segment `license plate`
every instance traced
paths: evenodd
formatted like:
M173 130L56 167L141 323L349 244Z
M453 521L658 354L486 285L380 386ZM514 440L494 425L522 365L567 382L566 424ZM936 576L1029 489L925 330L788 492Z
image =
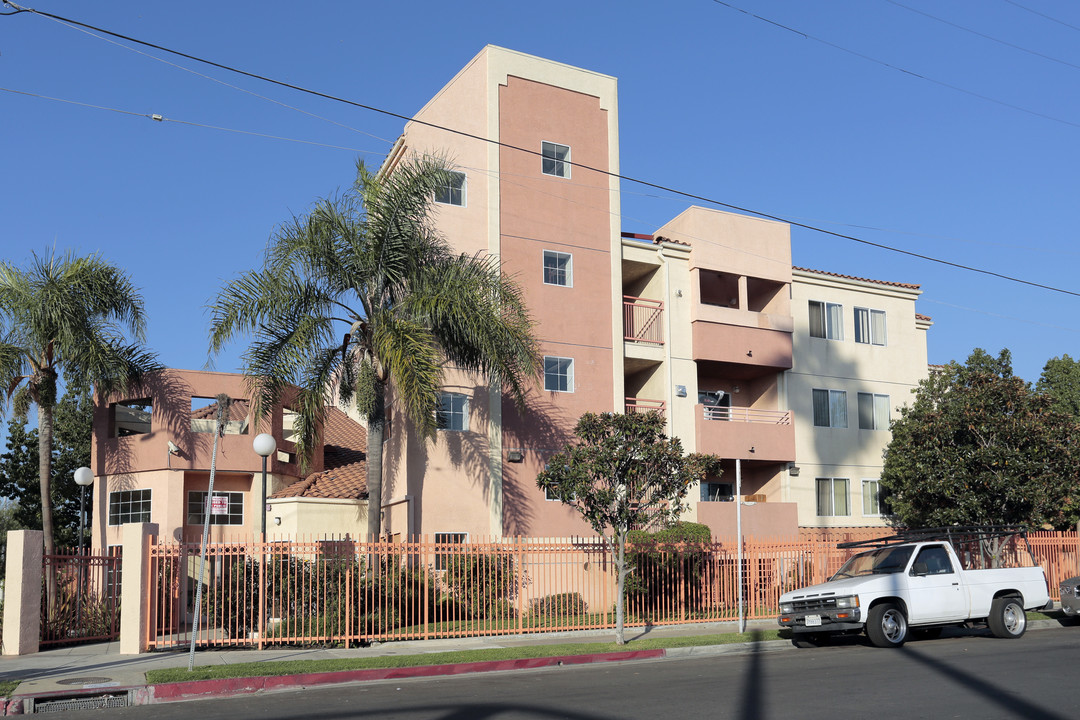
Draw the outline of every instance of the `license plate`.
M806 615L805 618L805 625L808 627L814 627L821 626L822 623L820 615Z

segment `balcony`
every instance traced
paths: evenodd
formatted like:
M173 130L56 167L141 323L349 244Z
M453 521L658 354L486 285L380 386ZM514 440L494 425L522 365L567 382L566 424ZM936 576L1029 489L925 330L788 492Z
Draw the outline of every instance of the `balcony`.
M666 403L661 400L655 400L640 398L631 398L625 398L625 414L640 413L651 411L656 411L664 415L666 408Z
M736 458L772 462L792 462L795 458L794 428L790 412L742 407L719 407L699 405L695 417L696 448L700 452L711 453L723 458Z
M662 347L665 341L663 330L663 302L628 296L624 296L624 341L643 343Z

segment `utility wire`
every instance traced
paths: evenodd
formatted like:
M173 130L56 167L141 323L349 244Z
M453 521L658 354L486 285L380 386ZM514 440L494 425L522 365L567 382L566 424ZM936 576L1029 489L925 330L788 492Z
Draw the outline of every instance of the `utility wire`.
M1080 297L1080 292L1065 289L906 250L790 220L780 216L720 201L700 195L582 164L568 161L567 164L586 170L732 210L773 220L811 231L950 267L1075 297ZM540 151L521 147L418 119L380 108L296 85L236 68L43 11L22 7L9 0L2 0L5 5L15 8L18 13L27 12L92 30L247 77L416 124L451 133L463 137L536 156L543 156ZM721 0L712 1L802 36L893 69L978 97L982 96L885 63L748 12ZM984 99L1035 115L1040 114L988 98ZM1078 127L1080 124L1040 115L1042 117Z
M802 37L887 68L981 100L1047 120L1073 127L1080 128L1080 123L1040 112L969 90L887 62L817 37L750 12L722 0L713 0L713 2Z
M1033 50L1009 42L983 33L909 6L895 0L885 0L890 4L954 28L1019 51L1075 69L1080 69L1079 65Z
M1080 27L1070 24L1059 19L1033 9L1013 0L1004 0L1014 6L1046 19L1074 30L1080 31Z
M386 155L381 151L366 151L355 148L324 143L308 140L273 135L246 130L225 127L171 118L159 114L141 113L87 103L2 87L0 91L26 96L127 115L146 118L159 122L168 122L196 127L252 136L342 150L368 155Z

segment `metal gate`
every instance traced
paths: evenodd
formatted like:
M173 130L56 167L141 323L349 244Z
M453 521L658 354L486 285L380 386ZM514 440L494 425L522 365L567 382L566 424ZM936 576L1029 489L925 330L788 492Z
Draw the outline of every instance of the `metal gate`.
M114 547L106 554L79 554L78 550L62 549L55 555L43 555L41 632L40 641L41 645L74 644L118 639L120 626L120 584L122 563L119 547Z

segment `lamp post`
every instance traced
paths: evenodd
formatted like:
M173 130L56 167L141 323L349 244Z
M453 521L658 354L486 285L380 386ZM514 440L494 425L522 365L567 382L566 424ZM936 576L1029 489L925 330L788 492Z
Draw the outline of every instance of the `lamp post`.
M266 488L267 466L267 458L276 451L276 442L273 436L267 433L263 433L256 436L253 441L253 448L256 453L261 456L262 460L261 496L260 509L261 516L260 531L263 537L263 542L265 542L266 525Z
M85 533L85 501L86 489L94 482L94 474L90 468L84 466L76 469L73 474L75 482L80 486L80 520L78 542L78 586L76 596L76 627L81 629L81 599L85 578L85 563L83 559L83 549Z
M80 557L83 553L83 548L85 533L85 496L87 487L93 484L94 478L93 471L89 468L84 466L79 468L74 471L74 480L80 487L80 523L78 541L78 550Z
M262 471L260 503L260 543L263 550L259 567L259 616L258 621L259 649L262 650L265 635L266 615L266 557L265 553L266 533L266 488L267 458L276 451L276 442L273 436L267 433L261 433L253 439L253 449L262 459Z

